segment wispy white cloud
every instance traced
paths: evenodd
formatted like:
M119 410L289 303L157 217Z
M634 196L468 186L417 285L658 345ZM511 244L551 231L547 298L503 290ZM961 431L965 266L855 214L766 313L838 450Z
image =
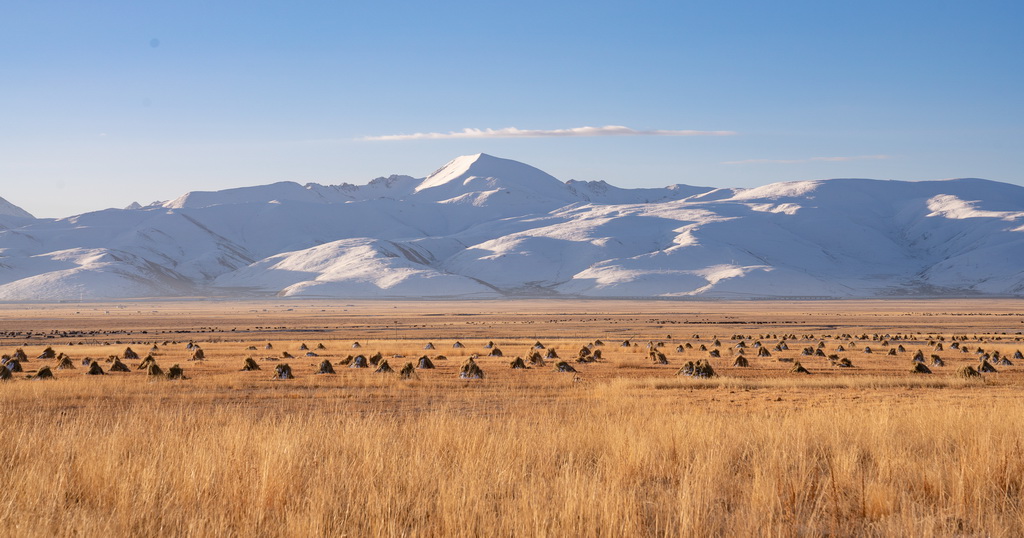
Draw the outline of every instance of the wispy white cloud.
M865 160L881 160L893 158L888 155L865 155L863 156L814 157L801 159L750 159L735 161L726 161L721 164L735 165L738 164L799 164L815 162L843 162Z
M389 141L451 139L506 138L572 137L619 136L725 136L737 134L732 131L667 130L637 130L623 126L592 127L588 126L564 129L520 129L513 127L497 129L483 129L467 128L461 131L442 133L437 132L372 136L364 137L360 140L375 141Z

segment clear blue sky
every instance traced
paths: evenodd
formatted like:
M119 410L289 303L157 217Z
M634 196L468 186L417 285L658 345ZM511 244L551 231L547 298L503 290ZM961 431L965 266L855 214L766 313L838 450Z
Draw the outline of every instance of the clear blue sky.
M526 162L564 179L603 179L623 187L670 185L752 186L776 181L836 177L927 179L970 176L1024 184L1024 3L1019 1L593 2L326 2L35 2L15 0L0 9L0 196L40 216L58 216L176 197L189 190L208 190L280 181L355 183L394 173L424 176L457 155L482 152ZM639 130L732 131L730 136L625 136L366 140L362 137L516 127L544 131L610 125Z

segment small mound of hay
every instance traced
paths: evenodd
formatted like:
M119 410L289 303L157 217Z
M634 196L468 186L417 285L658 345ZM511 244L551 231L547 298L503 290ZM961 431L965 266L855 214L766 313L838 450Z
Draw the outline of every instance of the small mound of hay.
M400 379L410 379L415 376L415 368L411 362L407 362L400 371Z
M36 380L47 379L56 379L49 366L42 366L36 373L32 375L28 376L28 379Z
M11 372L5 367L0 367L0 381L4 381L9 380L13 377Z
M286 363L282 363L275 367L275 372L274 379L283 380L294 379L290 365Z
M757 354L758 357L768 357L770 358L772 356L767 347L760 347Z
M378 352L368 358L369 365L373 366L378 366L383 358L382 353Z
M320 356L316 353L311 351L309 351L304 355L307 357L315 358Z
M424 350L434 350L435 348L433 344L429 342L424 346Z
M424 355L419 358L417 363L416 368L423 369L435 369L435 365L428 356Z
M14 352L13 356L13 360L14 359L21 361L25 361L29 359L23 349L19 348Z
M436 361L446 361L447 359L447 357L443 355L438 355L433 359Z
M56 366L56 369L60 370L71 369L76 369L69 357L63 356L60 360Z
M309 349L307 345L308 344L303 343L299 346L299 350L306 351L310 350Z
M38 357L38 359L52 359L56 357L56 351L51 347L47 347Z
M190 359L192 361L200 361L205 360L205 353L203 349L197 347L194 351Z
M545 366L545 362L543 358L539 352L534 351L528 355L527 360L531 365L541 367Z
M155 359L152 355L148 355L140 364L137 369L141 370L149 368L150 365L155 365L156 363Z
M357 349L362 347L360 343L357 341L356 342L352 342L354 343L350 346L354 349Z
M554 364L555 371L560 372L565 372L574 373L578 371L568 363L564 361L560 361Z
M89 357L85 357L81 362L82 367L83 366L90 366L90 365L93 361L93 359Z
M325 350L327 349L324 345L323 343L318 343L318 344L316 347L317 350Z
M594 345L597 346L602 346L604 345L603 341L602 341L598 339L594 341Z
M355 358L351 355L348 355L348 356L338 362L337 364L341 366L349 365L353 360Z
M888 356L896 356L897 354L895 349L891 347L887 353Z
M553 347L548 349L545 355L546 360L547 359L558 359L559 357L558 352L557 354L556 348Z
M456 341L453 345L452 347L456 349L461 349L465 347L460 341Z
M978 371L982 373L997 373L997 370L986 360L982 360L980 365Z
M847 358L841 358L837 360L834 363L836 367L847 368L853 367L852 361Z
M715 358L719 358L720 356L720 351L717 349L713 349L709 351L709 357Z
M792 373L810 374L810 372L804 367L802 365L799 361L795 361L793 367L790 371Z
M245 359L243 367L241 371L256 371L261 369L257 362L251 357Z
M147 372L148 376L164 376L163 370L157 365L155 361L148 365Z
M1008 358L1004 357L1002 357L995 363L1001 366L1012 366L1013 364Z
M257 349L258 348L254 345L251 345L247 347L246 350L251 351L256 351Z
M320 363L319 368L316 374L336 374L335 370L329 360L325 360Z
M15 373L22 372L24 371L20 360L16 359L12 359L5 365L5 369Z
M179 364L175 364L169 368L166 374L167 379L172 380L183 380L187 379L182 368L181 368Z
M294 358L288 351L282 351L281 354L281 358L283 359L287 359Z
M273 344L268 342L264 347L265 350L272 350L273 348Z
M495 347L495 345L493 341L489 341L484 347L484 349L491 349Z
M503 355L502 350L501 352L500 348L494 347L487 356L496 357L502 357Z
M958 369L957 374L958 377L966 378L979 377L982 375L971 366L967 365Z
M394 370L390 366L387 360L381 360L378 367L373 373L394 373Z
M484 373L471 357L462 366L460 372L459 377L465 379L484 379Z
M528 369L525 363L521 357L517 357L512 361L510 363L510 369Z
M714 377L717 375L710 363L710 362L705 359L701 359L695 362L687 361L680 370L677 371L676 375L682 375L700 378L709 378Z
M365 356L361 355L356 355L351 361L349 368L368 368L369 366L368 362Z
M125 360L137 360L140 358L138 354L129 347L126 347L121 357Z
M98 362L94 362L90 364L89 369L84 375L107 375L103 370Z
M733 365L735 367L749 367L749 361L744 355L740 355L734 360Z
M927 374L931 374L932 372L924 363L920 362L912 361L913 367L911 370L911 373Z
M126 365L118 358L115 357L113 361L111 366L109 367L109 371L114 372L130 372L130 368Z
M578 355L578 357L582 359L585 358L589 357L592 353L592 352L588 347L584 346L579 350Z
M669 364L667 357L664 353L655 350L651 350L649 354L651 360L656 364Z
M923 363L925 360L925 358L922 350L917 350L912 359L915 362Z
M940 367L945 366L945 364L943 360L937 355L932 355L931 358L932 362L932 366Z

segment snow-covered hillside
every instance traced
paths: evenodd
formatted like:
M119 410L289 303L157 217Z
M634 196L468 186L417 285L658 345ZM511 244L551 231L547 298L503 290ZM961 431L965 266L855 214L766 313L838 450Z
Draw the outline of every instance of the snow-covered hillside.
M749 189L718 189L678 185L657 189L622 189L600 181L561 181L527 164L482 154L458 157L425 178L394 176L377 178L364 185L305 185L289 182L211 192L190 192L170 202L101 211L60 219L38 219L0 198L0 300L64 300L169 296L444 297L448 298L525 297L867 297L977 295L1024 295L1024 187L978 179L913 182L842 179L780 183Z

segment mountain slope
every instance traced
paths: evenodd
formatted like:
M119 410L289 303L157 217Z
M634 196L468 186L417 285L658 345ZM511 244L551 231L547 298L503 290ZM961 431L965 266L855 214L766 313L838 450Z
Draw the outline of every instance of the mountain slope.
M967 295L1024 295L1024 187L977 179L913 182L843 179L776 183L746 190L675 185L661 189L623 189L600 182L561 181L524 163L479 154L456 158L427 177L394 176L378 178L365 185L303 185L287 182L213 192L192 192L170 202L88 213L63 219L35 219L12 210L0 219L0 300L52 300L205 295L233 296L402 297L468 298L513 296L694 297L740 298L782 296L872 297Z

